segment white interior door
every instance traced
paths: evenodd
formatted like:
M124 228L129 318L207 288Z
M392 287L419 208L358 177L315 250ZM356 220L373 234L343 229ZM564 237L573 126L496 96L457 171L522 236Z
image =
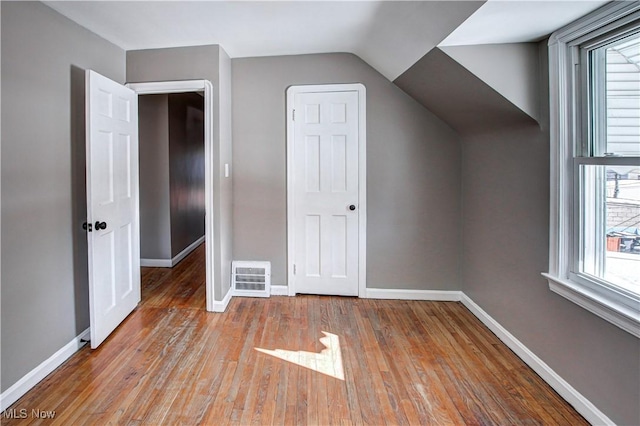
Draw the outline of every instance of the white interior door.
M86 73L86 146L88 250L91 346L96 349L140 302L138 158L138 127L137 96L135 92L88 69Z
M296 93L294 97L293 150L293 215L295 240L294 267L296 293L304 293L355 296L359 293L359 168L359 96L357 91L340 91L336 92Z

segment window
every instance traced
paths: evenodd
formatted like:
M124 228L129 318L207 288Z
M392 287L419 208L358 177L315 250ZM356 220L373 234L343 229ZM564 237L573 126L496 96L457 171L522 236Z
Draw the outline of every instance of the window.
M549 280L550 289L640 338L640 2L613 2L553 34L549 43L550 64L551 196L550 263L549 272L544 274Z

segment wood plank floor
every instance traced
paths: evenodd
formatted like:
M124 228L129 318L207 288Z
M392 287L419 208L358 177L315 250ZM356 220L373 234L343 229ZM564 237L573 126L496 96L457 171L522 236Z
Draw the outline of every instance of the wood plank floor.
M2 424L122 424L245 425L292 424L515 425L520 424L577 425L588 423L489 331L461 303L375 300L318 296L274 297L267 299L233 298L224 315L205 312L203 246L173 269L143 268L143 302L105 343L95 351L85 347L10 408L16 413L26 410L26 419L2 419ZM36 419L32 410L56 411L53 420ZM296 364L290 360L309 365L310 369Z

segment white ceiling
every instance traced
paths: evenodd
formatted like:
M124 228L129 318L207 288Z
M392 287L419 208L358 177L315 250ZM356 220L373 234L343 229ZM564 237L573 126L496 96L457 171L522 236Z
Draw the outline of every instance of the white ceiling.
M586 1L574 0L555 1L547 0L528 1L516 0L490 0L481 7L468 19L448 36L440 45L451 46L508 43L512 43L538 41L558 29L609 2L609 0Z
M86 28L126 50L213 44L220 44L232 58L334 52L350 52L358 55L390 80L394 80L430 50L444 40L449 45L534 41L606 2L602 1L546 1L524 2L512 1L480 2L436 1L185 1L178 2L134 1L117 2L105 1L45 1L47 5Z

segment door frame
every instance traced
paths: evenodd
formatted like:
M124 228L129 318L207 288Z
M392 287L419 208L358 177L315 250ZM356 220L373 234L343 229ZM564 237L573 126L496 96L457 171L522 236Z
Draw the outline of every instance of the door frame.
M213 94L213 84L207 80L185 80L181 81L170 81L129 83L125 85L140 95L198 92L204 92L204 128L205 174L205 252L206 274L206 310L214 313L215 289L213 280L214 274L214 221L213 184L212 180L213 174L213 118L214 111Z
M303 93L358 92L358 165L359 169L358 224L358 297L366 297L366 221L367 217L366 200L366 89L360 82L351 84L299 85L290 86L286 92L286 114L287 132L286 136L287 168L286 172L287 186L287 284L289 296L296 296L294 267L295 259L295 230L294 165L294 141L295 137L294 114L294 107L295 95Z

